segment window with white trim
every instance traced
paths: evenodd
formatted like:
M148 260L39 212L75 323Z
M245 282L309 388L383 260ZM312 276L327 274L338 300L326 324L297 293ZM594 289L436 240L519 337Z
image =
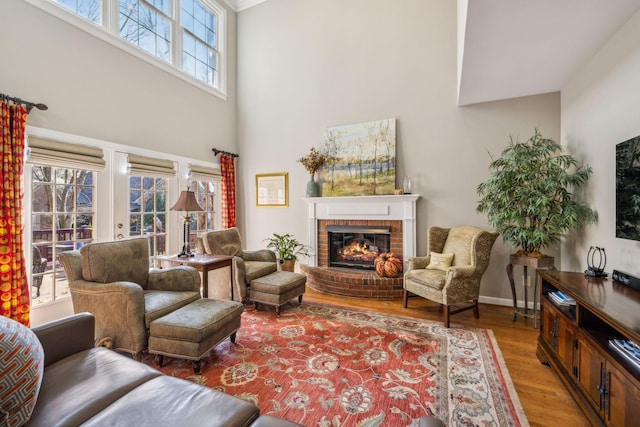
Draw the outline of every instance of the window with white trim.
M102 21L102 15L101 11L102 5L102 0L53 0L57 3L72 12L96 24L100 24Z
M69 284L63 268L58 259L58 254L65 251L77 249L95 239L96 203L97 191L96 184L96 173L104 169L105 165L101 148L76 145L29 136L25 171L26 195L30 195L30 200L27 204L30 208L30 214L26 224L26 232L30 232L31 250L31 268L28 274L32 286L31 293L34 306L45 304L69 297Z
M198 247L194 244L195 236L201 235L209 231L217 229L219 222L219 214L216 208L216 199L221 178L220 169L190 164L189 167L189 190L193 191L199 205L203 210L200 212L194 212L190 213L190 230L194 231L190 237L190 243L191 247Z
M221 49L226 25L226 10L214 0L51 0L57 5L76 16L55 15L73 24L92 33L96 26L127 44L131 44L144 51L175 69L225 94L224 62L225 58ZM50 0L26 0L50 12L50 8L45 5ZM95 25L85 26L85 20ZM71 19L77 17L83 19Z
M93 240L93 231L95 199L95 173L84 169L63 168L40 165L32 165L31 196L32 267L30 273L31 292L34 305L52 302L69 296L69 284L62 266L58 260L58 254L65 251L76 249Z
M167 250L167 208L166 204L167 192L167 183L165 178L146 176L129 176L129 236L148 236L150 243L150 255L153 256L166 254ZM155 260L152 258L152 265L155 265Z
M199 0L181 0L181 23L183 34L182 45L183 43L182 70L211 85L216 87L218 57L217 40L217 28L218 16L210 10Z
M216 209L215 205L216 193L216 182L208 181L191 181L189 189L194 192L199 205L204 210L200 212L191 212L191 221L190 228L197 236L216 229ZM194 236L190 236L191 240ZM196 247L194 244L192 247Z

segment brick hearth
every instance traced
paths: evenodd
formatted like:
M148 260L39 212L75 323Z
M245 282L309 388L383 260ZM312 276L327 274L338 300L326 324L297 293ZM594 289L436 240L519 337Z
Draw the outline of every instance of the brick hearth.
M380 278L374 271L357 270L344 268L328 267L313 267L306 265L301 265L301 272L307 276L307 285L316 291L338 295L363 298L386 299L397 299L402 297L403 292L402 277L394 278Z

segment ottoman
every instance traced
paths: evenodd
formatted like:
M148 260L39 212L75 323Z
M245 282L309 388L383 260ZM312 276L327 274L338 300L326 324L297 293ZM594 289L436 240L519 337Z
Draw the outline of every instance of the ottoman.
M276 306L276 315L280 315L280 306L297 296L300 304L302 301L302 295L305 291L306 275L285 271L277 271L265 276L252 280L249 287L250 291L249 297L254 303L256 310L259 303Z
M200 374L200 359L208 352L227 337L230 337L231 342L235 342L236 331L240 328L241 316L244 306L240 302L202 298L151 322L148 352L156 355L156 361L161 367L164 355L193 361L193 369L196 374Z

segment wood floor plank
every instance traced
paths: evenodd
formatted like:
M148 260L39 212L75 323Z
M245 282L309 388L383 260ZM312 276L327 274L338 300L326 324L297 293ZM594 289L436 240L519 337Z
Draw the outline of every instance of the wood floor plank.
M533 329L531 319L519 317L516 321L512 321L512 308L485 304L480 304L480 319L473 318L472 311L462 312L451 317L452 326L458 325L491 329L498 343L523 408L531 426L546 426L569 425L573 427L585 427L590 425L587 419L553 370L549 367L541 364L535 355L539 329ZM438 305L419 297L410 298L408 308L403 308L401 300L383 300L363 299L319 293L308 287L303 301L328 304L341 307L375 311L383 313L427 320L441 321L443 315Z

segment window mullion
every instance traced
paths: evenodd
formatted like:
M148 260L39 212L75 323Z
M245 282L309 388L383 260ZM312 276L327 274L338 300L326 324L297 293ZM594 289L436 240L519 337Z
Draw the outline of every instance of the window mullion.
M183 47L182 36L181 13L180 0L172 0L173 15L172 26L172 62L178 69L182 70L182 55Z
M119 0L104 0L103 6L104 22L103 24L107 31L119 38L119 30L118 26L119 18Z

